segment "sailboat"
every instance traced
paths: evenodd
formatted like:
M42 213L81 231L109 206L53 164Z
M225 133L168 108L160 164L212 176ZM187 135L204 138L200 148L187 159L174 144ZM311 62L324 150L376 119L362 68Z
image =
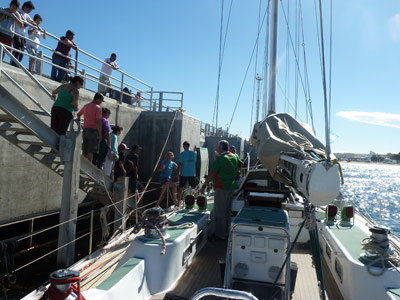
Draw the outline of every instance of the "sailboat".
M324 146L307 127L288 114L275 112L275 98L277 47L278 0L273 0L272 5L271 49L269 104L269 114L254 126L251 142L257 149L258 157L264 168L249 171L239 187L233 202L233 217L228 243L214 243L214 252L223 250L225 257L221 262L222 287L206 287L193 294L190 299L200 299L209 295L235 299L290 299L295 289L296 268L292 260L292 253L298 243L311 241L313 261L317 275L313 285L319 288L319 298L326 299L323 266L328 271L343 299L400 299L400 275L399 262L396 256L400 249L400 240L391 234L388 229L375 224L346 202L337 199L340 194L340 175L339 168L330 152L329 137ZM132 228L118 234L106 246L67 269L52 272L48 282L23 299L185 299L180 295L164 294L175 286L189 286L202 279L194 277L190 282L187 269L195 275L192 268L196 256L207 244L207 238L212 230L212 198L209 198L210 210L183 209L168 215L160 210L149 210L144 219L148 221L146 228ZM211 277L214 270L210 270L205 276Z

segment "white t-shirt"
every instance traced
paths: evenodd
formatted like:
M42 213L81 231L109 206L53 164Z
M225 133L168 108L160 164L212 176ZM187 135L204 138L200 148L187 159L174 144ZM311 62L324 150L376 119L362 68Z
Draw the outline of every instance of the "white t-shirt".
M15 29L14 31L20 34L25 36L26 28L25 26L22 27L15 23ZM33 20L30 16L30 15L24 12L21 9L17 12L24 17L27 22L33 22Z
M112 72L113 68L110 65L114 66L116 69L118 66L116 62L116 61L111 62L110 58L107 58L103 61L106 62L102 64L101 72L102 72L110 76ZM100 74L101 76L105 76L106 75Z
M28 38L38 43L40 43L40 39L43 35L43 32L40 31L36 29L35 28L32 34L31 33L30 35L28 31ZM31 46L37 50L38 50L39 46L39 45L32 42L28 40L26 40L26 44ZM32 28L31 26L30 28Z

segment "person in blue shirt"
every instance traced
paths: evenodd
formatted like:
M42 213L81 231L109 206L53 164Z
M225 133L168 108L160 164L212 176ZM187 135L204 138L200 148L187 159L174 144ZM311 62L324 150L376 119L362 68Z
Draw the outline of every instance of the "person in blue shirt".
M160 207L160 203L161 203L164 197L167 192L169 187L171 187L173 196L173 200L176 206L178 206L177 198L176 197L176 193L177 191L175 183L170 180L171 176L173 170L177 168L178 165L174 162L172 161L174 157L174 156L173 152L168 152L166 155L166 160L163 160L160 165L158 169L158 172L162 172L160 174L160 182L162 185L162 189L161 194L156 205L156 207Z
M195 188L196 184L196 166L197 156L194 151L189 150L190 144L186 140L183 144L184 151L179 154L178 161L178 167L179 181L178 200L179 204L187 181L190 187Z

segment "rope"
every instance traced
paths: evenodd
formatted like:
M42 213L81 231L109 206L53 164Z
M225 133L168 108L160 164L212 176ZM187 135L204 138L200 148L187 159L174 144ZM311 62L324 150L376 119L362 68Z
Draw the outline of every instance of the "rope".
M264 14L257 36L248 65L243 79L242 83L237 100L236 101L234 109L232 115L227 131L229 132L237 107L238 103L240 99L241 95L247 76L251 63L253 56L257 46L261 30L263 23L264 25L265 18L269 9L269 4L268 2L268 6Z
M176 119L178 111L175 111L174 117L171 123L168 134L159 156L152 173L146 184L146 185L143 191L138 198L136 205L141 201L144 195L144 194L148 187L156 171L158 165L160 161L167 144L174 125L174 123ZM125 219L119 227L114 233L110 239L111 240L114 238L121 229L123 225L124 225L135 210L132 210L126 217Z
M367 270L370 275L377 277L383 275L386 269L386 263L387 263L394 267L396 271L400 272L398 268L400 264L400 259L397 253L395 252L392 254L385 250L384 247L388 245L389 241L388 239L380 242L370 237L365 238L361 241L362 249L375 255L376 255L376 258L371 260L367 265ZM378 268L377 264L380 265L380 270L376 273L372 271L372 267Z

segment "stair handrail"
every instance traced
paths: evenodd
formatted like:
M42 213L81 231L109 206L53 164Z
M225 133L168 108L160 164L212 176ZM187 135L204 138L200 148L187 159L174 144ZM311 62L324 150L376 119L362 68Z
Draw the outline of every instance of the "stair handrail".
M101 75L105 75L122 84L119 86L114 86L118 88L121 95L119 100L122 102L122 94L130 95L123 92L123 87L124 85L128 86L149 96L148 102L152 103L152 94L145 91L146 88L152 91L153 87L149 84L121 70L122 69L114 70L121 74L121 80L114 77L104 73L99 70L92 68ZM78 75L79 70L78 68L78 64L84 64L78 60L78 53L81 53L98 62L103 64L104 60L100 59L97 57L79 48L76 50L76 54L75 59L67 56L56 51L51 48L40 43L38 43L19 33L12 31L0 26L2 31L9 32L15 35L31 42L44 48L53 53L57 53L57 55L67 58L75 63L74 70L75 75ZM142 89L129 84L123 80L125 76L132 79L137 82L147 87ZM50 37L58 42L62 42L60 38L51 33L46 30L46 35ZM22 22L27 26L29 26L38 30L42 31L44 30L26 21ZM9 12L0 7L0 12L9 16L11 16ZM24 52L17 49L12 49L20 54ZM57 66L58 68L69 71L70 70ZM98 84L105 85L98 81L97 81L95 82ZM46 61L42 60L43 61L50 64L54 66L54 65ZM86 75L83 75L85 78L86 80Z
M30 78L50 97L52 97L51 93L25 68L12 54L4 45L0 43L0 56L2 59L4 53L8 55L28 76ZM51 116L50 112L48 111L37 101L18 83L6 72L5 71L2 66L2 63L0 63L0 74L2 73L27 96L30 100L44 112L47 116Z
M253 295L252 294L247 292L229 289L218 288L208 287L209 288L204 288L196 292L190 299L191 300L198 300L206 296L214 296L222 298L236 299L247 300L258 300L258 298Z

